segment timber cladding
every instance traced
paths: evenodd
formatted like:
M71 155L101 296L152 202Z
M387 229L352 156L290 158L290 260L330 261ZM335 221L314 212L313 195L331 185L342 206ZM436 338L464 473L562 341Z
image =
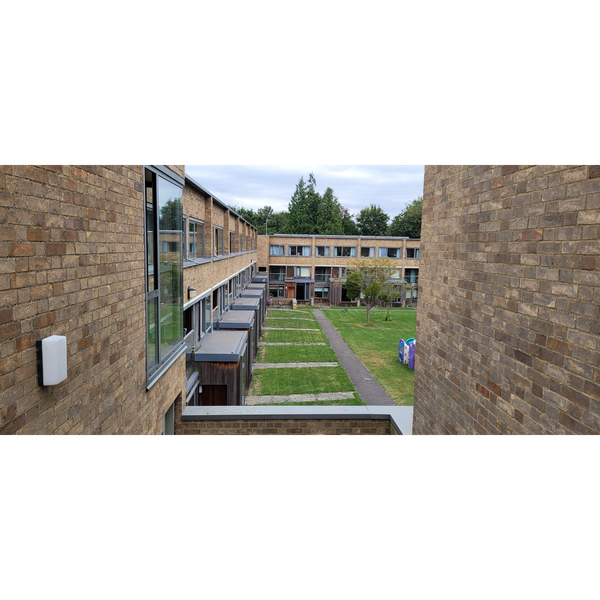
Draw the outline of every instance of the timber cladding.
M426 166L425 171L416 366L415 371L414 433L426 434L504 433L509 434L579 433L600 433L600 170L599 166Z

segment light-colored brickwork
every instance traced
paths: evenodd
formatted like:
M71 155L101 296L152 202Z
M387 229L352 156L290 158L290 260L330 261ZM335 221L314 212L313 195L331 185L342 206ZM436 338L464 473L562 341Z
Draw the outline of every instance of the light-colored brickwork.
M415 377L414 429L416 433L576 433L600 433L600 166L427 166L425 172L420 289Z
M25 433L115 433L154 434L162 432L163 416L176 398L185 397L185 355L180 356L147 391L143 168L139 166L0 166L0 434ZM183 193L184 215L204 222L208 262L184 269L184 290L191 284L201 292L256 262L256 252L227 256L219 260L212 259L211 218L214 211L223 222L226 209L209 195L186 183ZM36 341L54 334L67 337L68 379L57 386L40 387L37 380ZM239 218L231 212L228 226L238 227ZM170 170L184 178L184 166L174 166Z

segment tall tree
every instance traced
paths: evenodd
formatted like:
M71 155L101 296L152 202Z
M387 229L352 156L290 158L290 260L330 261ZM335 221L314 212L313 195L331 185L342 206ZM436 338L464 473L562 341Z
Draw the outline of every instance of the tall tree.
M361 235L370 236L385 236L389 219L389 216L378 205L372 204L370 206L361 210L357 218L357 224Z
M343 235L353 235L351 236L359 235L359 231L357 226L353 219L353 216L350 212L348 208L341 204L340 203L340 208L341 212L343 229Z
M312 221L309 212L308 193L307 186L302 175L297 184L288 206L288 216L286 226L285 233L290 234L312 234Z
M315 235L344 235L341 210L339 203L333 192L332 188L328 187L325 191L321 198L317 211L316 230Z
M387 235L401 237L407 236L418 240L421 236L422 210L423 197L420 196L408 204L402 212L393 219L387 231Z

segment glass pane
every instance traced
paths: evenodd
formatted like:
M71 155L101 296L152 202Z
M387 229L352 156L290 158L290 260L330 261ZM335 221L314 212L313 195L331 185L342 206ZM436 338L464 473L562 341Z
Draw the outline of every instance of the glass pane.
M160 329L161 333L160 348L161 359L165 357L183 336L183 233L181 229L182 223L182 189L158 176L159 226L159 237L161 242L160 263Z
M205 301L205 331L211 330L210 329L212 323L211 302L211 298L212 297L208 296Z
M153 299L148 301L147 306L147 336L148 340L147 347L147 369L148 371L158 363L157 326L157 306L158 298Z
M189 246L188 251L188 256L191 258L195 258L197 255L197 224L190 221L189 226L188 242Z

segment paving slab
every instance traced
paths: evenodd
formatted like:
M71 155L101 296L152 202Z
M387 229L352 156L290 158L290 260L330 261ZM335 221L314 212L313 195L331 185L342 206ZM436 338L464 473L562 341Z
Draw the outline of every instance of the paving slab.
M359 359L342 338L335 328L325 316L320 309L315 309L314 314L336 355L340 364L346 371L349 377L355 386L357 392L361 399L369 405L384 406L397 406L396 404Z
M253 369L288 368L302 368L325 367L334 367L341 366L336 362L294 362L290 363L255 363Z
M269 327L263 327L263 330L275 330L286 331L284 330L291 331L321 331L320 329L308 328L289 328Z
M350 399L354 397L354 392L332 392L330 393L308 394L296 394L285 396L277 396L273 395L267 396L246 396L245 400L247 405L270 404L284 402L298 402L321 401L330 401L335 400Z
M324 342L315 343L301 342L258 342L258 346L304 346L325 346L328 344Z

